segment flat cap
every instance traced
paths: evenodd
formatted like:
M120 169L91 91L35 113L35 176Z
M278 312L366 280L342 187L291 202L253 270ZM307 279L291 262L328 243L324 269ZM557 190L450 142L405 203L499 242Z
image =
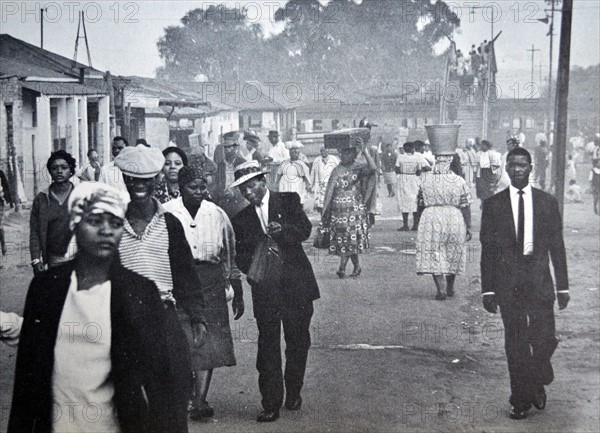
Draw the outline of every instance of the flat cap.
M124 148L115 159L115 164L120 168L124 175L139 178L151 178L155 176L160 172L164 165L165 159L160 149L146 146L142 144L138 144L137 146Z

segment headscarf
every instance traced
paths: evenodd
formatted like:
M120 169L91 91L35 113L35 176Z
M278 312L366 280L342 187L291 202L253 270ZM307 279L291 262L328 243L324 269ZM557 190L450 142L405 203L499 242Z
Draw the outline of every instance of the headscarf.
M75 187L69 197L68 207L70 219L69 224L71 232L79 224L84 216L89 213L96 214L108 213L124 220L130 197L126 194L109 185L98 182L84 182Z
M198 164L192 164L194 165L186 166L182 167L178 173L178 180L179 188L182 189L190 182L198 179L202 179L206 181L206 176L207 174L202 166Z

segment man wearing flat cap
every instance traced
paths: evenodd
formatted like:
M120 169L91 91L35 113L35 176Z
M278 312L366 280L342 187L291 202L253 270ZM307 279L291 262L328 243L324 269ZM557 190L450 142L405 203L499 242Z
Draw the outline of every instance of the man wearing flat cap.
M261 144L261 140L256 131L250 129L244 132L244 136L243 138L246 143L246 145L248 152L245 157L247 161L258 161L262 165L266 164L272 161L270 157L264 155L258 150Z
M251 283L254 314L257 321L258 335L257 369L259 373L259 387L262 398L263 411L258 415L257 422L270 422L278 419L285 392L285 408L289 410L299 410L302 404L301 391L303 384L309 347L311 343L310 332L310 323L313 313L313 301L320 297L319 290L311 265L301 243L310 237L312 226L303 209L298 194L289 192L273 192L268 189L264 171L257 161L251 161L236 167L234 187L238 187L250 204L233 218L232 223L236 236L236 263L243 274L248 274L254 259L257 248L265 242L274 242L279 250L283 272L279 280L259 283ZM282 325L286 344L286 356L285 373L282 373L280 338Z
M222 139L222 143L216 147L214 155L214 161L217 165L215 188L211 192L214 202L225 211L227 215L230 219L249 204L241 194L238 188L228 188L234 181L234 177L235 167L246 161L239 151L239 139L240 135L238 131L232 131L224 134Z
M193 264L193 257L182 226L178 219L166 211L154 196L159 174L164 164L164 156L158 148L150 148L140 144L121 150L114 163L120 168L131 200L125 216L123 236L118 250L121 264L126 268L147 278L156 284L164 307L169 347L169 352L174 360L171 367L177 380L175 386L179 391L180 400L176 406L183 413L187 413L187 407L191 392L191 374L189 349L177 315L184 314L195 331L200 345L206 337L206 328L204 316L204 301L201 293L197 293L201 286Z

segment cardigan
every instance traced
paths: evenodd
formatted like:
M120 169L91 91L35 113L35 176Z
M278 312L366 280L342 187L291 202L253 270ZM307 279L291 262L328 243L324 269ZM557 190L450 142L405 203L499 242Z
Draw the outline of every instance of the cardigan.
M170 367L175 361L169 355L165 330L165 314L155 284L143 277L124 268L116 261L110 266L109 277L112 286L110 306L111 328L111 377L114 387L114 401L119 427L123 433L182 431L188 420L173 420L173 414L177 413L175 405L178 400L174 376ZM35 432L50 432L52 428L53 405L52 388L52 373L54 365L54 347L59 336L60 318L69 287L74 265L73 261L53 268L34 277L30 285L25 304L23 324L18 347L12 405L8 427L8 433Z

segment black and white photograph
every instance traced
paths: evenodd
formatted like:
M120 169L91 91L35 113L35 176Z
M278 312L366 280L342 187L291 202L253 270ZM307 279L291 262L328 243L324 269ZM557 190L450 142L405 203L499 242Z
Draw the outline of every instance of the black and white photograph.
M14 433L453 432L600 432L600 3L596 0L185 0L0 1L0 432Z

